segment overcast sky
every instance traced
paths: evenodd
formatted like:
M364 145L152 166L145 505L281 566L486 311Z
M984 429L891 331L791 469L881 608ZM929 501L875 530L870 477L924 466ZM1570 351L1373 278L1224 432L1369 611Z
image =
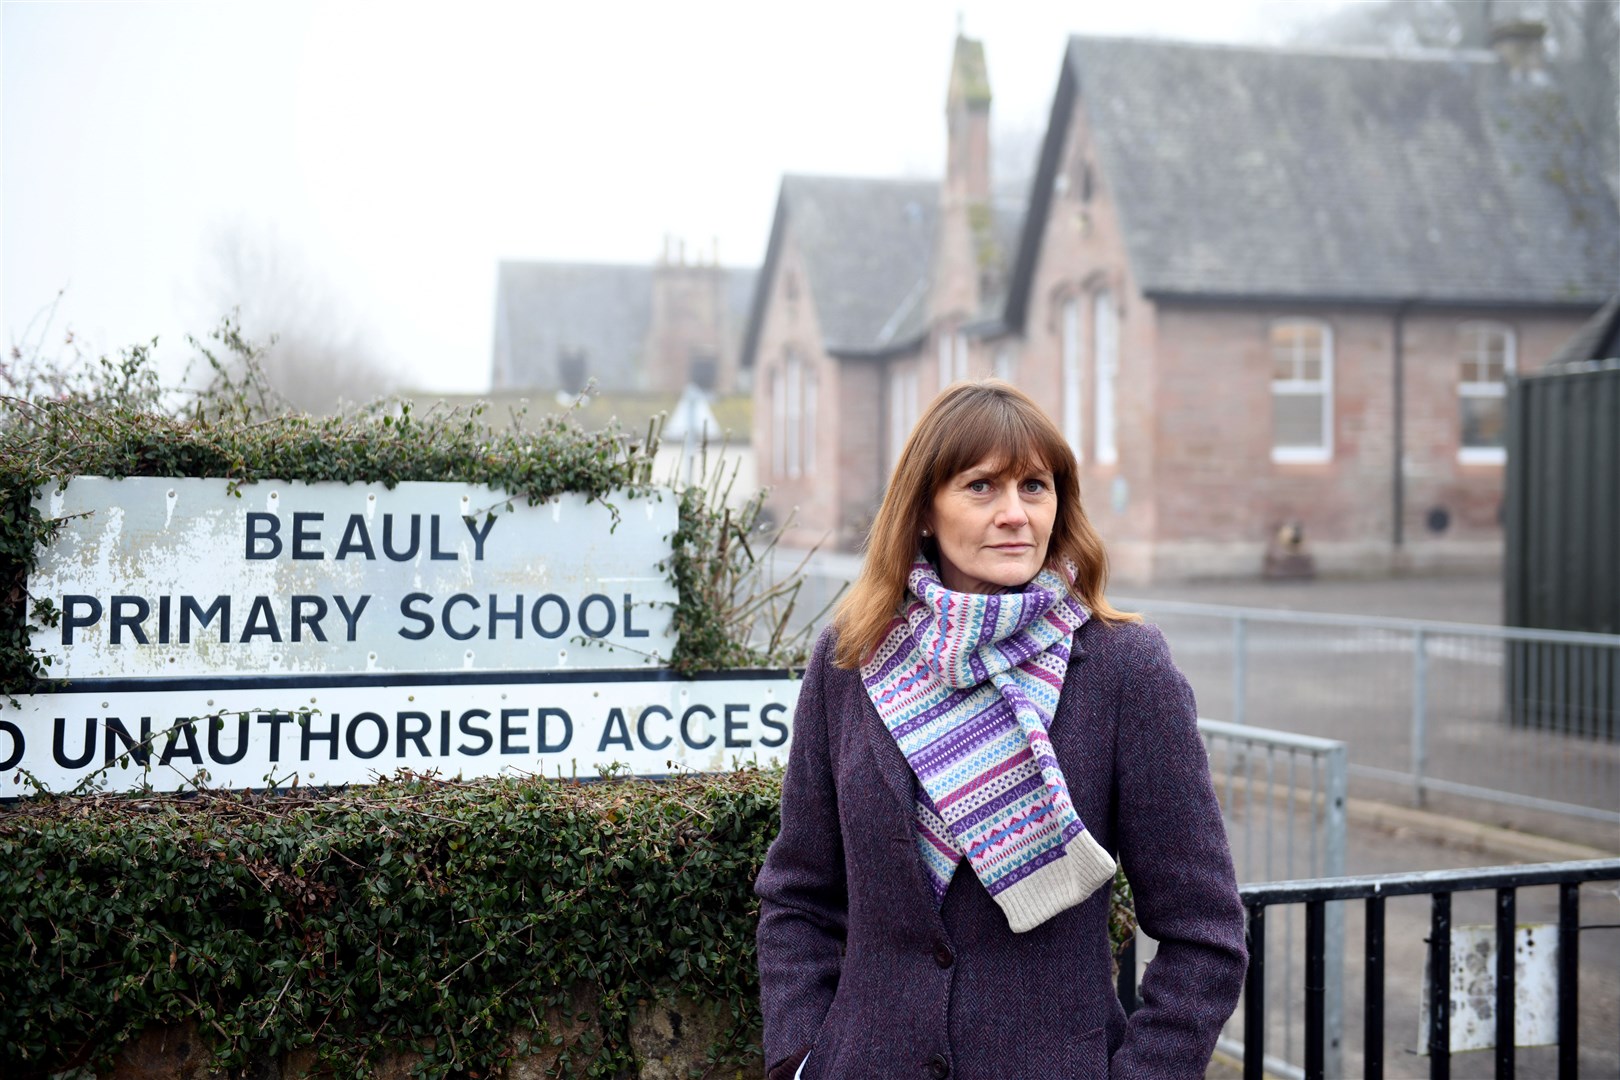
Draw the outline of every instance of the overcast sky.
M233 302L218 273L222 249L274 255L295 289L324 299L312 316L362 330L412 386L466 392L488 388L496 264L502 257L649 263L669 233L736 266L762 260L781 173L932 177L943 168L943 104L956 20L986 45L996 127L1040 130L1051 102L1067 33L1136 34L1204 40L1265 41L1332 0L1076 0L1047 3L897 0L802 3L568 3L17 3L0 7L0 245L4 245L0 316L9 342L20 342L64 287L51 335L70 329L102 351L158 335L172 363L182 355L181 335L205 332Z

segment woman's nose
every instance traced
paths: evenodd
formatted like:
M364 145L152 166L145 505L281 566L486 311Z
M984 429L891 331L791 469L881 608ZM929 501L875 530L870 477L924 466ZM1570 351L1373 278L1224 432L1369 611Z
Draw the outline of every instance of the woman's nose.
M1022 527L1028 520L1027 514L1016 489L1009 488L1003 491L997 501L995 520L998 524L1015 528Z

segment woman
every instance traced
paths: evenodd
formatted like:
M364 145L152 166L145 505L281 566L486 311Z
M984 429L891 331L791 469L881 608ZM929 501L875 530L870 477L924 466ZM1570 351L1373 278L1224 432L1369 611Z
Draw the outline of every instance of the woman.
M1158 630L1107 606L1105 553L1080 504L1075 458L1034 401L1006 383L991 380L952 385L931 404L908 440L872 529L860 578L819 640L801 688L782 797L781 828L757 881L764 1040L770 1080L872 1077L1008 1080L1055 1077L1201 1077L1241 987L1246 961L1242 910L1190 692ZM1116 854L1133 884L1140 925L1161 944L1141 984L1142 1006L1127 1020L1114 991L1105 927Z

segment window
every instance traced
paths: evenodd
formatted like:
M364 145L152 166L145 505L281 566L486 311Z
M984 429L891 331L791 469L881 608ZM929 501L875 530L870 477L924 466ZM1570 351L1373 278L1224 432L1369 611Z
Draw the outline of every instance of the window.
M700 346L692 348L689 352L689 382L706 391L714 391L718 381L718 357L712 348Z
M786 476L798 477L801 473L803 433L803 374L802 365L798 357L790 352L786 361L786 375L785 412Z
M1330 328L1321 322L1295 320L1276 323L1271 328L1273 461L1293 463L1331 461L1333 441L1332 414L1332 341Z
M1005 343L996 350L993 362L993 373L995 377L1011 383L1015 382L1016 372L1015 356L1013 347Z
M1506 461L1504 440L1506 411L1505 380L1516 368L1516 342L1512 330L1499 324L1484 322L1467 322L1459 326L1460 461L1466 463L1498 464Z
M966 378L968 374L968 356L966 335L959 331L947 331L942 328L939 333L938 346L938 367L939 389L942 390L951 383Z
M771 429L771 469L773 477L780 478L785 475L786 423L786 408L785 381L781 371L773 369L770 375L771 409L772 420Z
M1093 310L1094 357L1096 368L1096 385L1094 394L1096 459L1099 463L1114 463L1117 459L1115 392L1119 361L1118 316L1110 293L1103 291L1095 294Z
M891 471L898 460L908 437L918 417L918 376L915 368L899 369L890 370L889 382L889 464Z
M787 350L781 367L770 372L771 443L770 450L770 471L774 479L794 478L812 473L815 467L818 412L818 388L815 370L793 351Z
M585 350L581 348L564 348L559 350L558 364L559 378L559 389L571 394L583 393L587 383Z
M818 402L817 398L818 390L816 372L812 367L805 370L804 398L803 443L803 470L806 475L813 475L816 462L816 448L818 436L817 415Z
M1072 298L1064 302L1062 310L1062 425L1064 436L1075 453L1077 459L1084 460L1080 444L1081 434L1080 308L1078 300Z

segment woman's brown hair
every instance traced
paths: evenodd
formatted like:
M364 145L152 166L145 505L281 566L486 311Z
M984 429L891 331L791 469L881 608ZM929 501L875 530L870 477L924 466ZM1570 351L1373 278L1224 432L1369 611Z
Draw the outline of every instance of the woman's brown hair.
M952 477L986 459L999 463L1003 472L1024 474L1044 468L1052 474L1058 505L1045 565L1060 572L1067 563L1078 568L1070 589L1094 617L1107 623L1139 620L1138 616L1116 610L1104 598L1108 563L1103 543L1082 509L1075 456L1051 420L1026 394L1002 380L986 379L950 385L928 405L906 442L868 536L861 573L833 616L840 636L833 662L844 669L858 667L877 648L900 608L912 562L919 550L937 562L934 540L919 536L936 492Z

